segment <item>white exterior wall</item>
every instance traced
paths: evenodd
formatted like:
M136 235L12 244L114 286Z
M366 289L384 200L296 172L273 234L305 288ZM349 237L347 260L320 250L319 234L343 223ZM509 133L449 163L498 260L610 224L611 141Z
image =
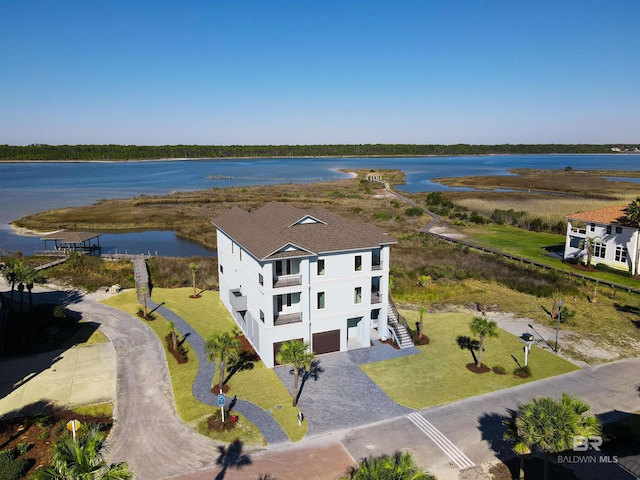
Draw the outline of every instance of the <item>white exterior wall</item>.
M593 266L602 263L611 267L637 273L638 269L637 265L638 261L637 255L638 249L638 231L636 228L616 225L611 225L611 233L607 234L607 229L608 225L591 222L586 223L586 228L578 228L573 225L570 218L568 222L565 244L564 260L578 258L584 254L584 250L577 247L579 241L585 238L596 238L606 246L604 258L593 255L591 262ZM627 248L627 257L626 262L622 262L616 261L616 247L623 246ZM616 228L621 229L621 233L616 233ZM575 222L581 225L586 222ZM586 256L583 256L583 261L586 261Z
M229 292L239 288L247 303L247 313L243 316L236 314L234 319L257 352L266 366L270 368L274 366L273 349L274 343L300 338L311 344L313 333L340 330L340 351L347 351L350 333L361 347L369 347L372 323L371 310L380 308L378 323L380 335L388 335L386 330L388 298L389 246L380 248L381 270L372 270L373 250L365 250L335 253L309 257L295 257L291 260L300 262L301 285L274 288L275 261L260 262L245 251L222 232L217 229L218 258L220 267L224 270L219 274L220 298L226 308L234 315ZM276 295L300 294L300 301L289 306L283 305L282 314L297 312L302 313L302 322L274 326L274 316L277 312ZM380 277L379 288L381 303L371 304L372 277ZM317 292L325 292L325 309L317 309ZM325 275L317 275L318 259L325 259ZM355 255L361 255L363 268L359 271L355 270ZM355 287L362 288L361 303L355 303ZM362 318L350 332L347 319ZM263 285L259 285L259 274L263 275ZM260 319L260 310L264 315L264 323Z

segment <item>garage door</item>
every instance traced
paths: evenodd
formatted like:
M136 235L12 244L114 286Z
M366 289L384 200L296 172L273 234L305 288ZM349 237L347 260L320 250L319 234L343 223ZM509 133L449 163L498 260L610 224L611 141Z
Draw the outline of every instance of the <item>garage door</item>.
M320 354L338 351L340 350L340 329L330 331L317 333L313 334L313 352L316 354Z

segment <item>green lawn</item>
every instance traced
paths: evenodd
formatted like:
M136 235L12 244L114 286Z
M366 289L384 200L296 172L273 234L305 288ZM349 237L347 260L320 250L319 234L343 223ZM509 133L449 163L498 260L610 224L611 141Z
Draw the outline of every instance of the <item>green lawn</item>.
M586 272L572 269L570 265L564 263L558 258L549 256L544 247L562 246L564 250L565 235L558 235L533 232L506 225L476 225L463 227L461 231L473 242L478 245L505 253L525 258L569 272L585 274L595 279L605 280L636 288L640 287L640 282L628 276L598 270Z
M424 318L426 335L431 339L428 345L418 347L420 354L362 365L361 369L397 403L416 409L420 409L506 388L577 370L578 367L549 352L534 346L529 356L529 365L533 375L527 379L520 379L511 373L517 366L511 354L524 366L523 344L516 337L500 329L498 338L486 338L482 362L489 367L502 366L509 373L501 375L490 372L482 374L471 373L465 366L473 361L470 351L459 348L455 339L459 336L471 336L469 325L473 315L458 313L426 314ZM419 319L419 311L400 310L411 326Z
M256 362L253 369L236 373L227 384L231 387L229 393L251 402L266 410L271 411L274 418L278 421L292 441L299 441L307 432L306 422L302 427L298 427L297 420L298 409L291 406L292 400L287 390L272 369L268 369L260 362ZM191 299L192 289L188 288L168 289L155 288L152 294L153 301L157 303L164 302L164 306L178 314L198 332L205 340L217 331L231 331L235 324L219 299L218 292L203 292L200 299ZM163 344L167 356L178 413L184 421L203 433L202 424L203 417L211 414L215 408L201 403L192 396L191 387L196 376L199 362L194 354L189 354L189 363L179 365L165 347L164 338L168 331L167 320L156 314L156 320L147 323L156 333ZM139 307L135 293L132 289L104 301L104 303L131 313L137 312ZM252 426L236 432L232 440L240 434L243 441L248 444L265 443L256 428ZM219 440L228 441L228 435L221 434L214 437ZM240 424L245 425L249 423L241 418ZM187 339L187 349L191 348Z

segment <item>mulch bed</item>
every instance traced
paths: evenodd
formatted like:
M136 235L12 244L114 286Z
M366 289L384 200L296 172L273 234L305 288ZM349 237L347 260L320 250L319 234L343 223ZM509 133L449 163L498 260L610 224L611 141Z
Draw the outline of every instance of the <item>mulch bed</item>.
M487 366L485 364L481 364L480 368L474 363L470 363L466 365L466 368L471 371L471 372L480 374L488 372L492 370Z
M211 392L217 395L220 393L220 388L218 383L211 388ZM229 390L230 389L229 385L224 384L222 389L222 393L226 394Z
M387 340L384 340L384 341L380 339L378 341L383 344L387 344L398 350L400 349L400 346L391 338L387 338Z
M155 316L150 314L144 315L144 313L142 312L138 312L137 315L141 318L148 321L151 321L155 320Z
M188 362L188 356L187 351L183 349L182 351L177 351L173 349L172 339L169 333L165 338L168 350L174 357L179 364L183 364Z
M200 295L193 295L193 294L189 296L189 298L196 299L202 298L202 296Z
M237 415L229 414L225 415L225 419L224 423L219 416L221 414L217 411L216 414L210 416L207 421L207 424L209 431L215 431L219 432L232 430L236 427L238 419Z
M0 418L0 450L14 449L20 444L27 445L27 451L19 457L27 460L30 468L24 478L28 478L39 465L49 465L53 444L70 434L66 428L67 421L74 419L78 420L84 426L91 423L98 423L104 426L104 432L109 433L114 420L109 416L93 416L81 415L65 408L48 405L42 411L48 413L48 417L41 414L40 424L32 417L23 417L4 420Z
M423 334L422 338L417 336L417 335L412 339L414 343L415 346L427 345L431 342L430 341L429 337Z

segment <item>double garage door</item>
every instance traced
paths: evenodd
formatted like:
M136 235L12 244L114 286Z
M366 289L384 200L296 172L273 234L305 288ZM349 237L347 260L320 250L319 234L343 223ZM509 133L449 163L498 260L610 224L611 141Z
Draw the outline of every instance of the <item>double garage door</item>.
M313 351L315 355L339 351L340 349L340 329L330 331L317 333L313 334ZM275 365L279 363L275 360L284 342L277 342L273 344L274 356ZM300 338L298 340L302 341L304 339Z

